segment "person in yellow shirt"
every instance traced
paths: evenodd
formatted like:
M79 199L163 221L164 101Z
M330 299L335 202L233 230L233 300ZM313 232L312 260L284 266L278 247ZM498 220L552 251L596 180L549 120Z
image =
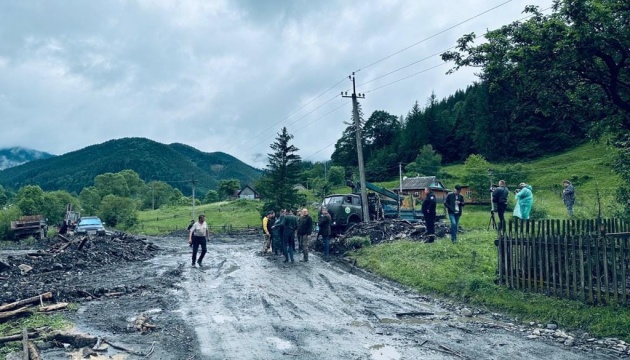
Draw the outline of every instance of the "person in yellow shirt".
M272 215L272 212L268 212L266 216L262 218L262 225L264 236L264 243L262 251L262 255L265 255L270 248L271 242L270 244L271 236L268 227L268 222Z

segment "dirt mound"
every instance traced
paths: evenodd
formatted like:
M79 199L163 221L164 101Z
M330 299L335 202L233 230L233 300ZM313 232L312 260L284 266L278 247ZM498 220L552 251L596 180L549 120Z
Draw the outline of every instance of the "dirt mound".
M110 235L93 237L57 237L44 240L33 249L13 250L10 255L0 262L0 278L4 279L0 299L0 303L33 296L50 291L59 299L70 300L77 297L96 297L112 291L125 292L131 290L119 285L116 289L96 288L89 291L81 290L79 286L92 274L101 271L105 268L118 268L128 263L144 261L153 257L159 249L156 245L142 237L138 237L122 233L114 233ZM49 246L44 250L40 249L43 242Z

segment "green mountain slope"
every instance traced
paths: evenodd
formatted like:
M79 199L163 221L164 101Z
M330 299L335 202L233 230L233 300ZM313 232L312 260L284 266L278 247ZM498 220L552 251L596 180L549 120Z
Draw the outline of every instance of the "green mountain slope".
M105 142L52 158L32 161L22 165L0 171L0 185L15 189L27 184L37 184L45 190L65 190L79 193L84 187L92 185L94 177L100 174L128 169L134 170L146 181L157 180L164 181L179 189L186 195L191 194L191 178L195 178L197 192L203 194L208 190L215 188L220 180L228 178L237 178L243 183L248 183L259 176L260 172L229 155L221 153L205 153L191 147L180 144L167 145L144 138L124 138Z

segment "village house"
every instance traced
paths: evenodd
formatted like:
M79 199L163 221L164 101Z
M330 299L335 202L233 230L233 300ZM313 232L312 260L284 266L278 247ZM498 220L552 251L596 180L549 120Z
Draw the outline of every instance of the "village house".
M400 186L391 190L400 195L411 196L418 202L424 201L425 196L424 192L426 188L430 188L433 192L439 202L443 202L449 190L445 188L441 181L434 176L427 176L423 177L404 177Z
M260 198L259 194L250 186L246 184L241 190L237 192L236 197L239 199L246 199L255 200Z

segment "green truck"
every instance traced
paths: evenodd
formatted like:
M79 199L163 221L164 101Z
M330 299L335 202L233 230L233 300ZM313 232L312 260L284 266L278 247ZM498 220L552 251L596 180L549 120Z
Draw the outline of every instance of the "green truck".
M322 202L319 212L321 216L321 209L327 208L332 220L332 228L333 232L338 234L343 232L352 225L363 221L362 204L359 184L347 183L353 189L351 194L333 194L325 197ZM404 209L400 207L402 200L397 194L389 190L368 182L366 182L366 188L368 191L368 211L370 216L370 220L378 220L386 218L398 218L413 222L418 222L422 220L422 213L413 209Z

